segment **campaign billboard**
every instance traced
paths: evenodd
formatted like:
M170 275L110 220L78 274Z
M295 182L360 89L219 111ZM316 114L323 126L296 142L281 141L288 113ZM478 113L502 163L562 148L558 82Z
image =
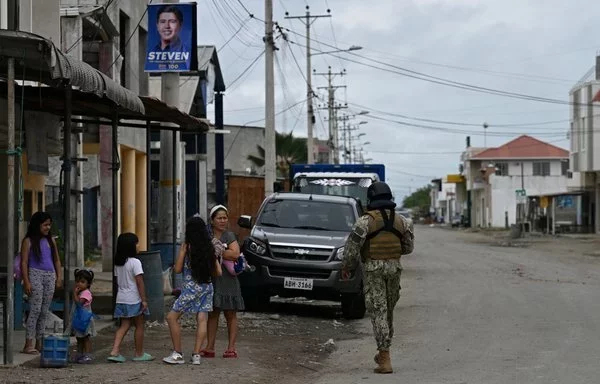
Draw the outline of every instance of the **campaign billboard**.
M196 3L148 4L148 36L144 72L185 72L197 70L196 7Z

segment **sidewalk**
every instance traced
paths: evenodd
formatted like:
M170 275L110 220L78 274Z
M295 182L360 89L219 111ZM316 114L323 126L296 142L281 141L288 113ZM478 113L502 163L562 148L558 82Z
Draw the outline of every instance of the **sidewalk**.
M39 355L33 355L25 354L20 352L24 346L25 340L25 330L18 330L13 332L13 343L12 347L13 353L13 366L21 365L35 359L39 357ZM111 316L101 316L101 319L97 319L95 325L97 331L110 327L113 323ZM3 350L4 349L0 348L0 367L4 357ZM76 344L76 339L73 337L71 337L70 344L72 346ZM2 346L5 341L2 340Z
M107 310L105 302L112 302L112 279L111 272L102 272L100 268L91 267L95 275L94 282L92 286L92 290L96 304L94 312L98 314L101 318L96 320L96 329L98 332L103 329L110 327L113 323L111 314ZM25 342L25 330L15 330L13 334L13 343L12 347L13 353L13 365L18 366L33 360L39 357L39 355L32 355L21 353L23 347ZM0 368L4 357L3 349L0 348ZM71 341L72 346L76 344L76 339L72 336ZM1 332L0 333L0 345L4 344ZM48 333L52 333L53 329L48 329ZM3 328L0 323L0 330Z

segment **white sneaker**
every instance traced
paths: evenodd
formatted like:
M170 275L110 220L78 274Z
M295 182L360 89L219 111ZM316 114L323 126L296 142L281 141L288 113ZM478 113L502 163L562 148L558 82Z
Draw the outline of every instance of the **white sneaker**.
M200 365L201 363L201 358L200 354L192 354L191 361L192 364L195 365Z
M173 351L171 355L167 357L163 358L163 362L170 364L184 364L184 360L183 355L175 351Z

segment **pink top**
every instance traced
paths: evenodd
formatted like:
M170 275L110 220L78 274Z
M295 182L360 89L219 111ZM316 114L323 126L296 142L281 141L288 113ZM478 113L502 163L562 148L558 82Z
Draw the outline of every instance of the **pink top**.
M79 294L80 302L81 303L83 307L90 308L93 298L91 291L87 289L83 291Z

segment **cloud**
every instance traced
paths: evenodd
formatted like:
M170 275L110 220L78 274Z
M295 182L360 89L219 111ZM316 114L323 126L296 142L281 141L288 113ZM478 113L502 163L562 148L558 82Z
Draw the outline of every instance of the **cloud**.
M355 54L431 75L490 88L565 100L571 87L594 63L595 54L600 45L597 39L597 22L600 18L600 8L585 0L486 0L379 0L368 2L361 0L330 0L311 4L313 14L325 13L327 4L331 9L332 20L320 19L313 24L311 34L318 42L311 43L315 50L330 50L332 46L344 48L357 44L365 48ZM383 111L437 120L465 122L476 126L457 127L441 124L433 125L470 131L473 145L483 145L481 123L509 124L568 119L568 106L526 101L451 88L418 80L353 63L327 55L313 56L313 68L319 71L347 69L347 76L335 78L334 85L348 85L336 91L336 99ZM444 133L369 119L369 124L359 127L369 144L365 156L386 164L392 186L401 195L429 182L428 177L456 172L459 158L458 154L408 155L374 152L453 152L463 150L467 133ZM294 46L295 59L279 38L276 55L282 65L284 82L277 68L276 104L279 112L304 97L306 84L300 72L306 72L304 47ZM226 96L225 109L235 109L260 106L264 101L264 61L260 60L253 72ZM263 48L251 47L235 38L218 54L222 67L227 68L226 79L234 79ZM200 43L213 40L222 45L236 31L218 19L218 13L200 10ZM298 21L284 20L284 11L303 15L305 3L294 0L275 1L274 17L283 26L298 32L288 34L291 40L304 45L304 25ZM278 117L278 127L294 126L299 135L306 135L306 113L296 108ZM251 19L243 30L243 41L262 45L264 23ZM224 117L228 123L242 123L264 117L264 109L234 112ZM265 2L259 0L245 0L244 4L261 19ZM511 140L514 136L507 133L505 137L487 136L487 144L495 146ZM551 132L566 132L568 124L558 124L546 126ZM314 88L327 85L325 77L313 76ZM542 132L544 130L518 127L504 132ZM538 136L543 140L554 141L561 137ZM321 135L325 134L319 122L315 131ZM211 2L205 2L208 8L215 7ZM357 106L346 112L357 112ZM365 59L342 55L361 61ZM566 140L557 143L565 147ZM460 66L461 70L447 66Z

